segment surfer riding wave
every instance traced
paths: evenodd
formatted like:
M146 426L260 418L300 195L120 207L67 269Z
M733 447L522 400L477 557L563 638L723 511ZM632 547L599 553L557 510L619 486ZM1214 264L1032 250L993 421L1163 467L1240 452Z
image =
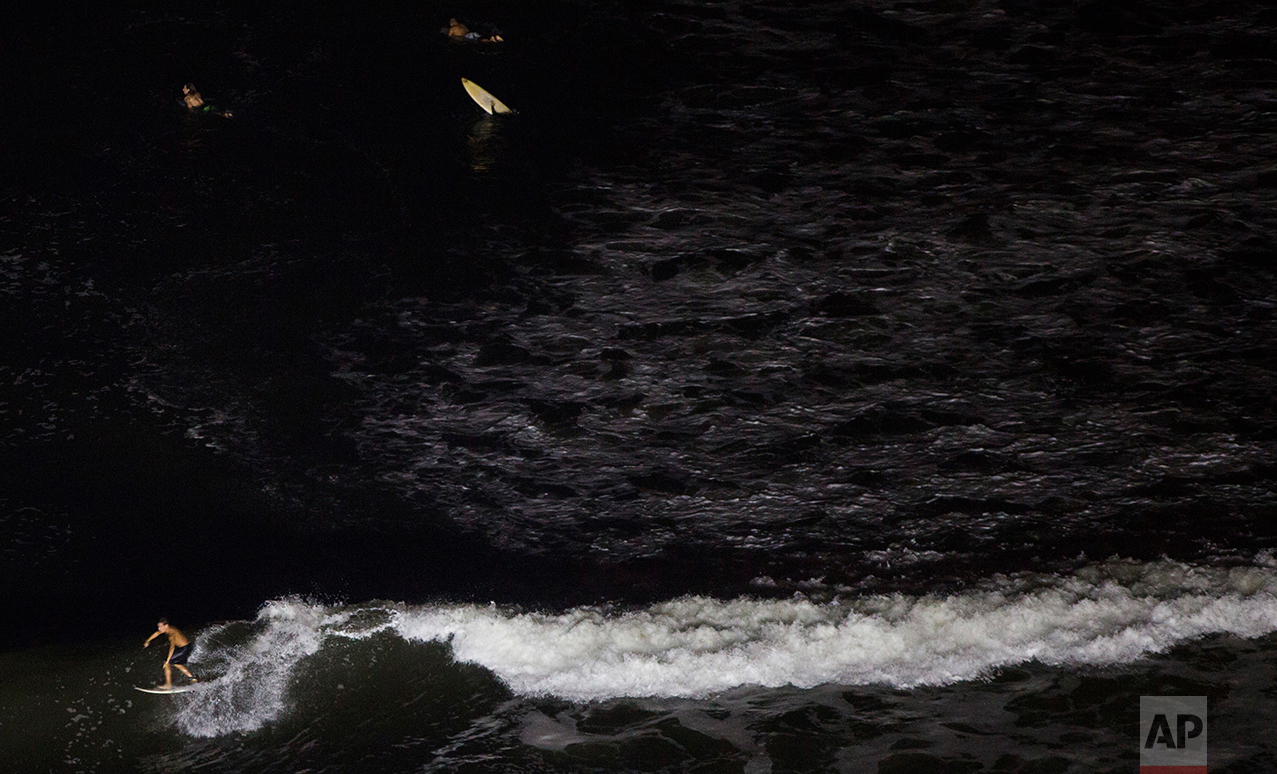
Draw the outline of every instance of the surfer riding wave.
M194 683L199 681L185 665L193 650L193 642L179 629L170 625L167 619L160 619L157 625L157 630L144 641L143 647L146 648L157 637L163 635L169 639L169 652L163 666L165 680L163 684L156 687L167 690L172 688L172 668L175 667Z

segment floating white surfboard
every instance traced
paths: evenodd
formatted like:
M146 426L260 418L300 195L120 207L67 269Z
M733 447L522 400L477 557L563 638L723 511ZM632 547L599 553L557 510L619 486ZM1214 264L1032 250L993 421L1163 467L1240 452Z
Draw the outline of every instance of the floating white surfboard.
M162 695L184 693L196 689L200 684L190 684L188 685L174 686L167 689L157 687L147 688L146 687L134 686L135 689L144 693Z
M462 85L475 102L489 114L513 113L511 109L487 91L474 82L466 78L461 78Z

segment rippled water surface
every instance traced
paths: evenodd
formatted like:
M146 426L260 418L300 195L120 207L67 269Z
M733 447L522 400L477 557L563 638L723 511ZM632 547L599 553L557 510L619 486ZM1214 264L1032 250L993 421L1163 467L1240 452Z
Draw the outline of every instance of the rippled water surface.
M1128 733L1142 691L1206 693L1233 730L1211 730L1237 771L1261 770L1274 751L1239 718L1263 713L1272 686L1269 581L1230 586L1219 578L1269 572L1276 533L1274 374L1277 14L1265 5L1228 2L571 2L323 11L235 5L24 12L2 39L9 115L0 229L0 581L21 625L4 633L6 674L48 674L0 698L6 740L30 707L82 717L23 765L251 771L316 767L345 740L331 770L643 770L1116 771L1136 766ZM198 659L226 691L139 705L126 670L147 668L117 638L145 634L160 613L203 633ZM456 14L477 29L501 28L504 44L449 43L438 30ZM519 112L487 117L461 90L460 77L475 79ZM781 635L772 605L809 605L812 628ZM186 112L178 98L187 80L232 118ZM855 614L894 633L860 656ZM252 677L251 643L262 643L289 668ZM507 650L543 636L538 667ZM380 691L396 709L360 730ZM973 615L983 623L959 632L945 622ZM1109 648L1114 620L1134 640Z

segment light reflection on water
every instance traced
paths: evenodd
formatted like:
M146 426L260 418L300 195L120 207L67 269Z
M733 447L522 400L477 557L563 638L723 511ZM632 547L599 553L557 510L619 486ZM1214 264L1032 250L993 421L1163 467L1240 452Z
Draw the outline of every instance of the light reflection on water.
M830 601L874 592L958 592L1001 570L1068 572L1114 555L1235 565L1271 549L1273 512L1273 207L1270 10L1218 4L1132 13L1130 4L1039 7L1032 3L659 3L649 15L592 3L579 27L527 31L484 65L508 70L523 116L475 118L450 69L468 65L463 49L431 49L410 25L375 30L372 47L278 33L304 22L270 14L234 32L236 50L261 47L221 92L252 104L225 125L159 113L154 58L216 49L221 22L163 15L103 33L102 59L65 66L109 96L80 127L55 110L36 128L58 152L34 156L41 185L5 194L23 249L0 253L4 330L17 332L0 371L4 402L2 525L21 542L14 578L32 578L32 599L104 586L130 606L153 603L117 581L118 567L164 546L150 522L97 517L98 494L117 494L129 515L171 484L172 436L208 446L289 517L281 535L343 527L357 538L433 518L519 557L544 556L586 599L667 599L694 592ZM488 670L452 663L445 649L380 638L325 650L274 694L282 719L248 732L195 741L180 730L180 700L140 705L128 685L144 666L132 645L5 654L3 757L33 770L345 768L349 770L666 768L904 770L1128 770L1135 752L1125 735L1143 692L1211 695L1213 759L1260 767L1268 758L1272 640L1203 639L1123 668L1005 667L987 679L936 688L741 688L707 699L573 701L514 697ZM148 511L162 524L243 525L252 518L220 512L224 480L198 482ZM191 565L220 566L240 597L253 599L262 555L226 540ZM291 559L301 589L339 576L343 546ZM368 77L346 56L384 46L401 59ZM614 35L627 45L606 51L568 44ZM157 472L134 489L111 487L139 469ZM392 568L353 562L377 586ZM420 599L440 594L432 575L411 589ZM467 585L505 568L480 566L459 587Z

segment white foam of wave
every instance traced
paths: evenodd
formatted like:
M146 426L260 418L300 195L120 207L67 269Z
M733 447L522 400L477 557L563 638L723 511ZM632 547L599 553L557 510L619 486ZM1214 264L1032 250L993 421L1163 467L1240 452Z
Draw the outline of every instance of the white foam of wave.
M1226 633L1248 638L1277 631L1277 574L1266 568L1204 569L1173 563L1110 562L1067 577L1024 577L1001 580L982 590L941 597L890 596L820 604L801 599L778 601L683 598L619 616L582 608L558 615L514 614L492 607L470 606L405 610L396 626L408 638L449 641L456 659L485 666L517 692L586 700L625 696L698 697L744 685L809 687L821 684L886 684L902 688L975 679L998 667L1035 660L1049 664L1120 664L1204 634Z
M195 653L202 669L220 661L225 674L199 691L188 694L177 723L186 732L199 737L253 731L286 711L288 683L303 660L319 651L328 637L361 638L389 630L409 640L447 642L456 660L484 666L517 693L587 700L621 697L699 697L745 685L810 687L821 684L884 684L904 688L976 679L999 667L1036 660L1048 664L1120 665L1202 635L1224 633L1248 638L1277 632L1277 570L1271 567L1203 568L1170 562L1109 561L1067 577L1032 575L996 579L978 590L943 596L884 596L820 603L802 599L781 600L681 598L623 614L583 607L554 615L513 611L493 605L362 606L328 607L292 599L264 605L247 643Z
M288 707L287 692L293 673L305 658L318 652L327 637L364 638L386 627L385 620L369 620L357 610L326 607L296 599L270 601L260 610L248 640L242 644L218 645L218 630L200 632L191 665L197 672L220 673L218 677L201 685L196 691L181 695L185 700L176 715L176 723L181 730L193 736L209 737L255 730L279 717Z

